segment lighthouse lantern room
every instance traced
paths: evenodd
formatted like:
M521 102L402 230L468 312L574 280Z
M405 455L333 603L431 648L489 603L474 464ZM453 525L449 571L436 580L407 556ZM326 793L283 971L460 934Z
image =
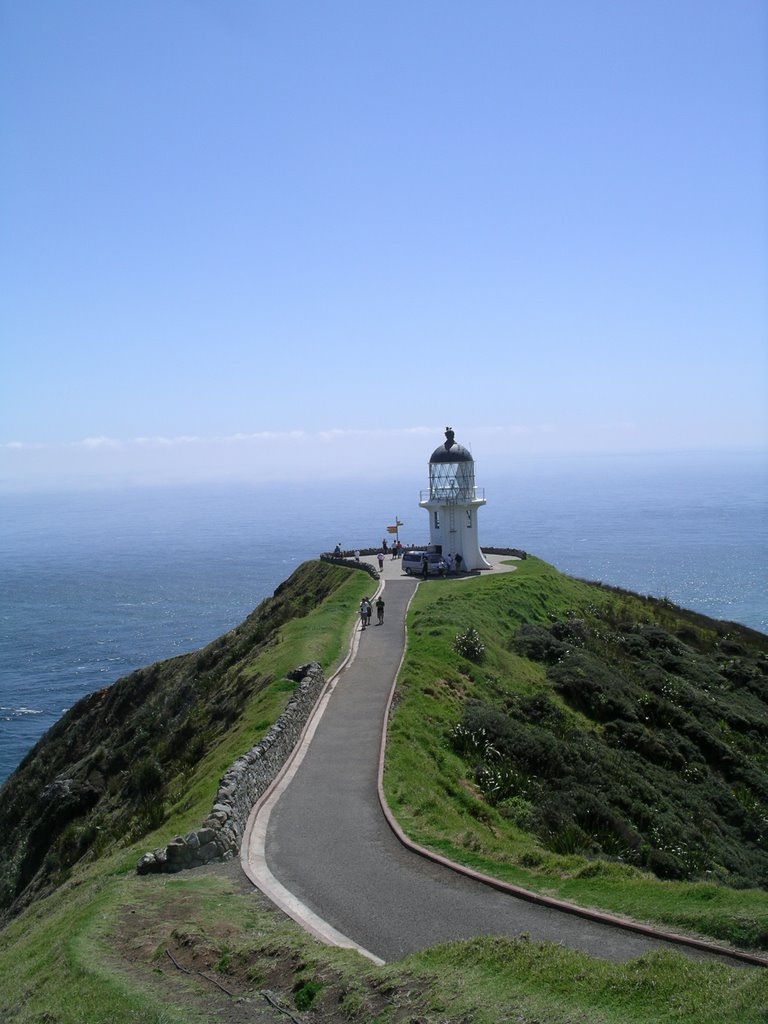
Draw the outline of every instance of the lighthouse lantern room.
M429 490L421 492L420 507L427 509L430 517L430 544L444 555L460 555L463 569L472 570L491 568L480 550L477 523L477 512L486 502L483 491L475 486L474 473L474 462L470 451L456 443L453 428L447 427L445 433L445 442L434 451L429 462Z

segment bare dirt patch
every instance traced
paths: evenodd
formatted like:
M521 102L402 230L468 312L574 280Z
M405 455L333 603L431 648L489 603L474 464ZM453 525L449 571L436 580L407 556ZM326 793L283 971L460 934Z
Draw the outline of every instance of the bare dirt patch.
M423 1012L428 986L412 978L395 981L362 959L358 970L339 970L319 956L307 957L301 946L258 926L249 927L242 924L242 904L236 914L203 914L198 903L179 892L157 888L137 904L124 907L119 918L113 922L109 938L116 967L169 1004L220 1024L310 1024L346 1024L382 1020L389 1024L449 1024L448 1018ZM236 862L196 869L195 876L214 875L225 881L235 900L245 899L253 906L254 921L282 923L283 916L247 879Z
M271 1006L246 978L220 972L221 949L241 935L242 928L215 920L202 920L185 899L159 898L123 908L120 917L113 922L110 937L116 966L170 1005L196 1012L205 1018L226 1024L245 1024L250 1021L265 1024L289 1021L288 1017ZM202 868L200 872L219 874L232 882L237 892L244 894L252 889L236 863Z

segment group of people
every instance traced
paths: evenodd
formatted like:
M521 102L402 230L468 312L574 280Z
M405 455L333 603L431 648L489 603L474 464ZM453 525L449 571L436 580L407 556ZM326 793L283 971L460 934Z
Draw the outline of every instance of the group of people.
M446 577L450 573L454 573L458 574L460 572L463 559L459 552L455 556L449 552L444 558L441 558L437 564L437 571L442 577ZM421 562L421 574L423 579L427 579L429 572L429 560L427 555L423 555Z
M461 570L462 561L462 557L460 553L456 553L455 556L449 552L445 557L444 561L445 569L444 575L454 572L458 574Z
M392 543L391 550L392 554L391 555L392 561L402 556L404 546L399 539ZM387 552L387 544L386 539L382 543L382 548L383 552Z
M364 630L371 624L371 620L373 607L369 597L364 597L360 604L360 609L361 629ZM382 596L380 594L374 603L376 608L378 624L383 624L385 603Z
M405 547L399 539L390 545L385 538L382 542L380 554L379 552L378 556L381 567L383 564L384 556L391 551L391 557L393 560L402 556ZM336 557L348 557L340 542L336 544L332 554ZM354 549L353 556L356 561L360 562L360 549Z

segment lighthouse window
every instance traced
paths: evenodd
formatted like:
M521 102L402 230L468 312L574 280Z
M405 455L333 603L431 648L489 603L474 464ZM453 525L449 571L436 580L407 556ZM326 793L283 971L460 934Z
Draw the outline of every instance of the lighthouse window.
M471 509L467 509L466 511L467 519L467 528L471 528L472 524L472 520Z
M474 495L474 471L472 462L450 463L440 463L430 464L430 495L432 499L446 499L450 501L465 499L471 499Z
M434 511L434 526L436 530L440 528L439 515L438 511Z

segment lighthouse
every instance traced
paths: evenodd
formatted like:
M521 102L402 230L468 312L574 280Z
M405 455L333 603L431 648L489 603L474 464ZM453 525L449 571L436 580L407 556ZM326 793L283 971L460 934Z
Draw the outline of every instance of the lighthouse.
M480 550L478 533L477 514L480 507L486 504L484 492L475 486L473 457L467 449L456 443L453 428L447 427L445 433L445 442L434 451L429 461L429 490L421 492L420 507L428 511L430 518L430 544L444 555L461 555L462 569L471 570L491 568Z

